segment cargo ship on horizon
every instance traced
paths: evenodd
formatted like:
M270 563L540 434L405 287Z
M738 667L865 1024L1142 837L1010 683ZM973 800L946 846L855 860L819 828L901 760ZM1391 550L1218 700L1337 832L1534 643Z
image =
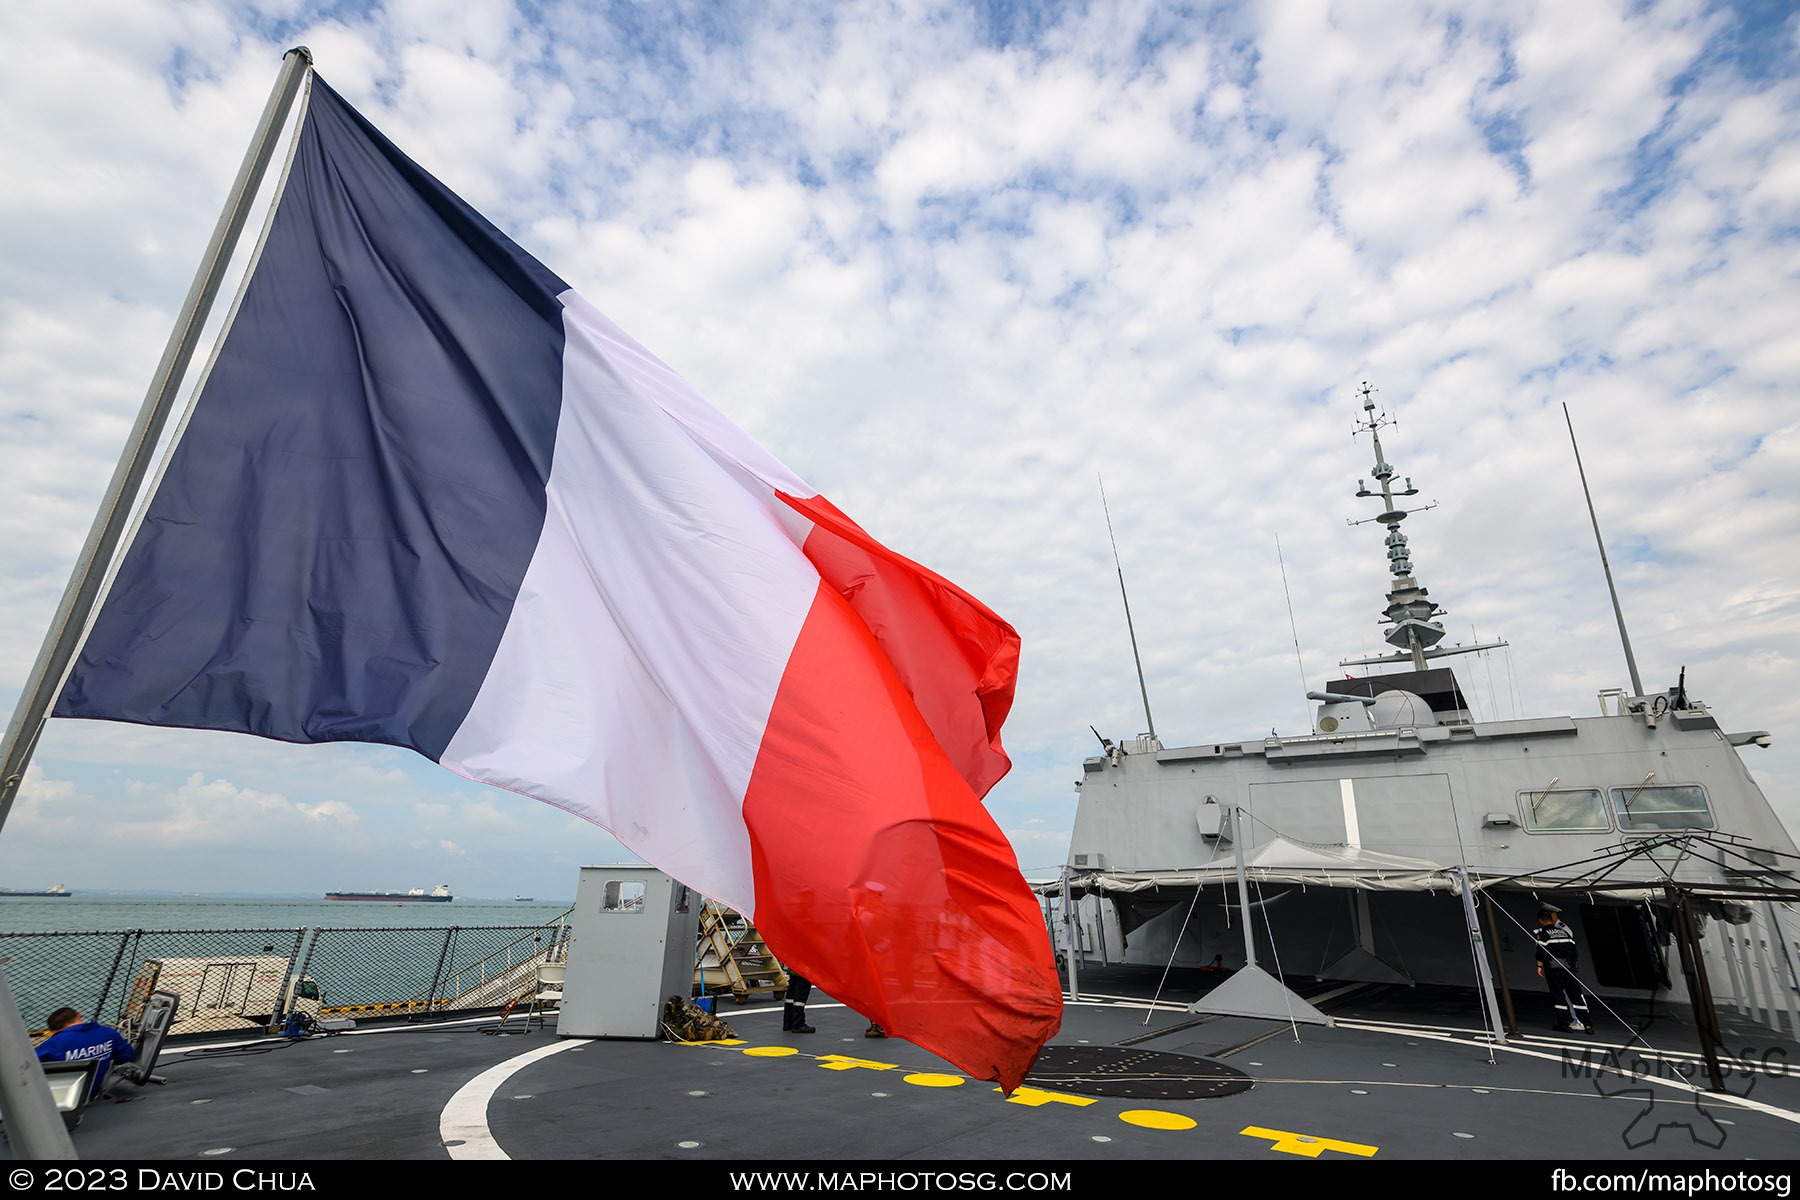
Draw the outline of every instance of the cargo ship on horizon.
M447 884L441 884L429 890L415 888L404 891L337 891L325 893L326 900L376 902L411 902L450 903L454 898Z
M67 898L73 895L64 884L55 884L48 888L35 890L29 889L0 888L0 898Z

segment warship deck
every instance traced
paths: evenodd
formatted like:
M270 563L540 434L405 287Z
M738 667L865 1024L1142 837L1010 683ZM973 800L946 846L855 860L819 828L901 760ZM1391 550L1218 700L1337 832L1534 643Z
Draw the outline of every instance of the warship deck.
M217 1171L369 1160L655 1160L696 1164L672 1178L745 1190L793 1191L807 1185L751 1186L727 1174L766 1165L821 1172L885 1163L914 1170L1064 1173L1072 1191L1109 1177L1103 1166L1181 1160L1199 1163L1504 1161L1554 1191L1551 1170L1606 1162L1610 1168L1744 1169L1743 1159L1791 1161L1800 1149L1800 1047L1758 1025L1721 1014L1739 1064L1727 1063L1726 1092L1712 1094L1689 1013L1633 1001L1602 1021L1591 1036L1552 1034L1548 1003L1539 993L1515 994L1522 1036L1492 1054L1474 989L1295 984L1338 1022L1333 1027L1190 1014L1185 1007L1221 976L1176 971L1152 1006L1158 972L1114 967L1082 972L1082 992L1025 1088L1010 1099L905 1041L866 1039L862 1018L827 999L809 1006L814 1035L783 1034L779 1005L720 1006L739 1041L709 1044L559 1039L552 1028L497 1036L494 1020L368 1026L314 1038L166 1046L157 1067L167 1086L117 1086L114 1100L90 1105L72 1140L86 1162Z

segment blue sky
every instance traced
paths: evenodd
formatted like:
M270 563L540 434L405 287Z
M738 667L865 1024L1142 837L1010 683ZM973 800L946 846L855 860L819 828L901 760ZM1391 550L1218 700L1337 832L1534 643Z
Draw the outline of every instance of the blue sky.
M1800 825L1800 352L1800 179L1796 19L1777 4L693 4L85 2L0 10L11 65L0 81L0 413L14 501L0 512L0 697L20 686L286 47L309 44L322 74L390 136L599 305L875 535L974 591L1021 630L1020 694L1005 737L1017 764L989 801L1028 870L1063 860L1090 723L1116 739L1144 726L1097 482L1104 475L1159 733L1170 745L1304 730L1307 720L1276 539L1310 686L1378 646L1385 556L1354 490L1370 454L1349 436L1363 379L1400 423L1383 444L1436 508L1408 523L1415 563L1456 640L1508 640L1508 651L1461 662L1483 716L1597 713L1596 692L1627 682L1561 414L1572 411L1647 688L1687 681L1731 729L1770 729L1776 746L1745 757L1792 828ZM576 867L620 852L594 827L384 748L278 746L222 735L53 723L0 844L0 882L300 892L449 882L466 895L570 893Z

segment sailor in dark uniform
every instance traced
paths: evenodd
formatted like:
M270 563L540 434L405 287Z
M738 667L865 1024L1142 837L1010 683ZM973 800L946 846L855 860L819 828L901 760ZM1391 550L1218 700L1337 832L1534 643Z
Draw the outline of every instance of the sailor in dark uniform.
M1561 919L1559 906L1546 903L1541 906L1537 915L1539 926L1534 935L1537 944L1537 968L1539 976L1545 980L1556 1011L1555 1030L1591 1032L1585 994L1577 975L1579 960L1577 944L1572 931Z
M815 1028L806 1022L806 1008L812 988L812 984L789 967L787 971L788 981L783 1010L783 1032L789 1033L808 1034L816 1032Z

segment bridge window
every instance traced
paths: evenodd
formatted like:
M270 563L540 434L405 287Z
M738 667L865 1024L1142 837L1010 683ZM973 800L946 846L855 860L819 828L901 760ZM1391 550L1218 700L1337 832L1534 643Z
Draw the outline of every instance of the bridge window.
M1598 788L1525 791L1518 794L1526 828L1533 831L1572 832L1610 831L1611 827L1602 793Z
M1642 832L1692 828L1711 829L1716 827L1704 789L1698 785L1647 785L1638 788L1611 788L1612 805L1622 830L1628 832Z

